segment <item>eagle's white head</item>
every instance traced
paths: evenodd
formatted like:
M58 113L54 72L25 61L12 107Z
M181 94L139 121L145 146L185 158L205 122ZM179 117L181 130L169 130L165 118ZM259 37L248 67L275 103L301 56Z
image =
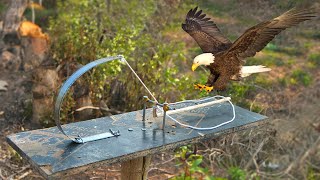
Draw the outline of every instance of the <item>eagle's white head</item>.
M193 63L192 67L192 71L194 71L198 66L203 65L211 65L209 64L214 63L214 59L215 59L214 55L211 53L205 53L201 54L195 57Z

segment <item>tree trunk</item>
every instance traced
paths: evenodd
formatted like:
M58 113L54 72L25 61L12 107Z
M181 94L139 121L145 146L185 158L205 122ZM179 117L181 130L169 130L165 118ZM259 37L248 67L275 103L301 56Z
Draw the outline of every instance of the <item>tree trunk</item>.
M28 0L12 0L7 12L4 18L3 27L1 37L2 38L5 40L12 39L8 37L12 36L17 35L17 31L20 25L21 20L24 12L27 7L28 3Z
M50 120L53 113L54 100L54 93L57 89L60 83L59 84L59 79L58 74L54 68L47 67L43 66L43 67L38 68L34 71L33 76L33 82L34 82L32 90L33 98L33 110L32 123L35 127L41 125L48 124L52 125Z
M146 156L142 157L141 157L124 162L121 165L121 179L124 180L147 180L147 174L151 160L151 155Z
M33 37L22 37L21 40L21 45L23 49L22 65L21 68L25 71L31 71L41 66L42 63L48 59L49 45L48 41L47 40L43 38Z
M93 104L91 100L89 92L90 92L88 84L86 84L80 77L80 80L77 80L74 90L74 98L76 102L76 109L77 109L88 106L93 106ZM75 116L76 121L81 121L90 119L93 115L93 110L89 108L84 110L78 111L75 112Z

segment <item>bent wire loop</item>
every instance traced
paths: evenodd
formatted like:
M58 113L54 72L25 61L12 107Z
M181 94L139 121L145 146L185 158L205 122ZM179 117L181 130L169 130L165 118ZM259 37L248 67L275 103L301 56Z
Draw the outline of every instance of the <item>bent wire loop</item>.
M78 78L91 69L99 65L110 61L117 60L124 61L124 57L122 55L119 55L115 56L99 59L89 63L79 69L70 76L65 82L62 86L59 92L55 103L54 112L54 116L55 122L58 128L61 132L72 140L76 143L83 143L91 141L93 141L110 137L116 136L120 135L117 133L107 132L100 134L84 137L79 136L81 135L75 136L71 136L66 134L61 125L60 118L60 110L63 100L69 89L74 83Z

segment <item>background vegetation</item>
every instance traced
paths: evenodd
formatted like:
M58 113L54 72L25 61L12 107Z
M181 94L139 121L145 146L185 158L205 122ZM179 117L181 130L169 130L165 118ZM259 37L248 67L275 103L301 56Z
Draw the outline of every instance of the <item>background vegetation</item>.
M182 5L174 1L170 3L151 1L146 1L142 3L139 1L110 1L108 4L101 1L64 1L58 3L57 17L50 20L49 32L53 38L52 51L54 59L60 64L65 64L76 63L85 64L99 58L122 54L128 61L145 83L152 90L159 100L174 101L193 97L197 95L192 88L195 78L188 74L180 73L187 72L185 67L189 66L190 59L189 55L184 53L185 45L183 41L172 42L169 38L165 38L165 34L176 21L179 14L176 10ZM118 62L112 62L93 70L87 78L87 83L90 83L90 90L94 102L98 104L102 100L106 101L111 108L115 108L122 111L135 110L141 108L141 97L148 94L126 66ZM191 6L192 2L187 2L182 6ZM127 6L122 6L124 2Z

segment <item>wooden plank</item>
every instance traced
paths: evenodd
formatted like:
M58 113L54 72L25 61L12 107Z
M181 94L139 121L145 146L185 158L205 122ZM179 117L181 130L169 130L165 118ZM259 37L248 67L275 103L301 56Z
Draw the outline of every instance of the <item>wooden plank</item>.
M66 173L76 173L88 168L93 168L105 164L126 161L139 157L178 147L190 143L194 143L207 138L210 138L252 127L260 125L267 117L244 109L236 106L236 117L234 121L229 124L225 125L213 130L205 131L200 131L179 127L167 119L167 125L164 133L160 128L162 121L162 117L152 118L151 108L147 110L146 121L142 123L142 111L138 111L69 124L63 126L67 133L75 136L79 134L82 136L92 135L109 131L109 127L113 130L119 130L121 135L117 137L113 137L83 144L77 144L73 142L65 136L55 127L44 129L22 132L8 136L7 141L20 155L28 160L32 165L36 169L46 178L53 178L58 177ZM191 125L196 125L200 127L210 127L232 119L231 107L226 102L212 107L207 107L178 114L173 116L179 120Z

